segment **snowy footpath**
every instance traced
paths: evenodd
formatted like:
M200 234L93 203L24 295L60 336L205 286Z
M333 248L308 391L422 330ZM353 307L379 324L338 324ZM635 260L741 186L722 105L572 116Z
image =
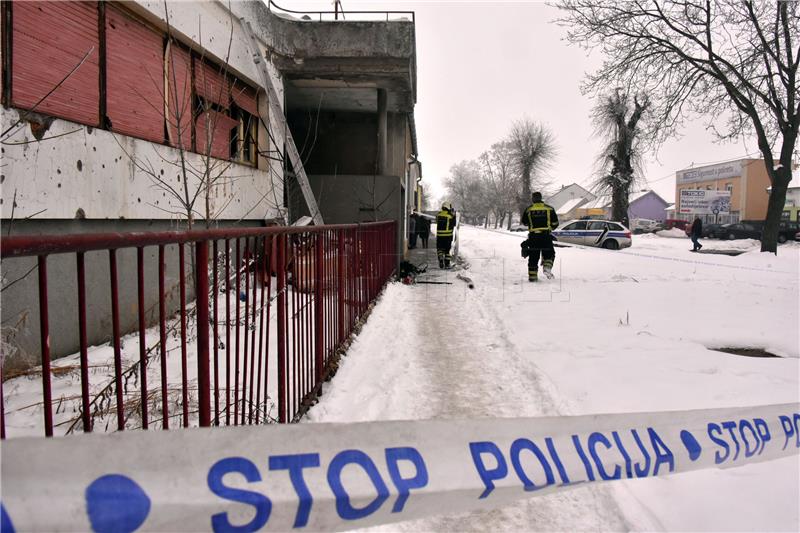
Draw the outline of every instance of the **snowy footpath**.
M660 411L773 404L800 401L800 339L798 335L798 268L800 248L792 243L781 247L779 256L757 253L757 243L743 240L736 245L747 252L736 257L690 253L690 240L635 235L633 247L619 252L579 247L557 249L556 280L528 284L526 263L519 255L520 234L462 227L460 252L477 287L472 291L451 272L444 275L453 285L389 285L322 398L306 417L310 423L410 419L458 419ZM495 511L443 516L387 526L386 531L541 531L608 530L800 531L800 459L794 457L727 470L707 470L665 477L617 481L538 497ZM759 348L781 357L747 357L714 351L713 348ZM703 241L707 248L729 248L730 243Z

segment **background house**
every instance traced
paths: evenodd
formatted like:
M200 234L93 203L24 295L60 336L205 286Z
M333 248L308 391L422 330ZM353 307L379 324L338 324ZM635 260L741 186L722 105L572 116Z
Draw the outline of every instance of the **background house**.
M660 221L665 220L666 214L665 210L669 205L669 203L652 190L644 190L629 195L629 211L628 209L629 220L633 220L639 218Z
M652 190L643 190L630 194L629 199L628 219L631 221L638 218L660 221L665 220L669 203ZM611 219L612 205L611 196L600 196L596 200L586 203L575 210L576 218L585 217L607 219Z
M576 183L563 186L556 192L545 198L545 202L554 208L557 212L568 204L572 205L573 207L577 204L576 200L583 200L590 201L596 199L595 195Z

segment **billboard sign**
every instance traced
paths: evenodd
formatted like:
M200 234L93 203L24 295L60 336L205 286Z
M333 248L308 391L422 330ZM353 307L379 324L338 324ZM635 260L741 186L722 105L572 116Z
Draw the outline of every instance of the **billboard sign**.
M693 169L684 170L677 172L676 180L678 184L690 183L710 180L723 179L742 176L742 161L735 161Z
M679 213L685 214L704 215L712 214L716 215L721 214L730 214L731 191L721 190L697 190L685 189L680 191L680 196Z

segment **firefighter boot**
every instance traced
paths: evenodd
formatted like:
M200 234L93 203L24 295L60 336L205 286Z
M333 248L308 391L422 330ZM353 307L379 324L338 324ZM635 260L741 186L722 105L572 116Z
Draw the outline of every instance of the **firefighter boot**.
M545 275L548 279L552 279L554 278L554 274L552 272L552 268L553 264L552 260L544 260L542 263L544 276Z
M529 282L537 282L538 280L538 271L534 270L529 270L528 274L528 278Z

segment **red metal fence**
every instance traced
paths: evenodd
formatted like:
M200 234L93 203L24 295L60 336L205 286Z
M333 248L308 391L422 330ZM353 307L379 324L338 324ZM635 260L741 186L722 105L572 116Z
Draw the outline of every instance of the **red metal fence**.
M354 328L396 269L395 222L295 228L282 227L147 233L70 235L3 238L0 252L2 258L37 257L41 348L41 401L44 435L54 435L54 405L59 433L75 430L91 431L97 417L115 422L116 430L159 426L168 430L171 420L183 426L235 425L295 421L319 393L338 351L345 345ZM76 254L77 292L74 302L80 341L80 390L53 398L56 361L51 369L49 305L69 303L48 301L48 255ZM113 368L106 379L90 380L90 370L102 365L91 359L86 330L86 252L107 251L111 300L111 345L113 349ZM136 248L138 334L121 346L117 250ZM178 246L180 310L174 317L166 316L165 246ZM157 326L146 329L145 291L158 290ZM145 279L145 247L158 247L158 281ZM10 413L4 397L0 403L0 435L4 438ZM187 277L194 277L194 294L203 296L187 302ZM64 402L73 401L76 415L65 414ZM188 365L194 356L197 365Z

